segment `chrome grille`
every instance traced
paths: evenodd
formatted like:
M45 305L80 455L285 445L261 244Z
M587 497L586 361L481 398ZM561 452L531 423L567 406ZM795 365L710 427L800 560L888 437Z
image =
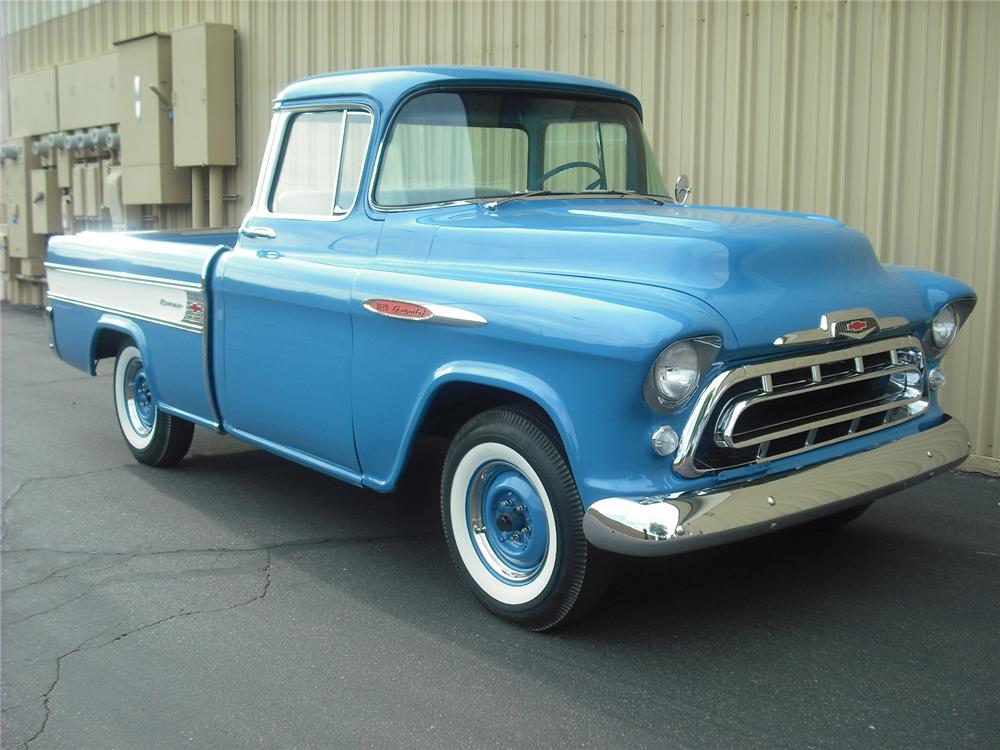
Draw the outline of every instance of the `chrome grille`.
M848 348L739 367L719 374L709 383L697 401L678 448L675 469L683 475L693 477L708 472L774 460L886 428L921 415L928 407L923 353L919 341L913 337L901 337L852 346Z

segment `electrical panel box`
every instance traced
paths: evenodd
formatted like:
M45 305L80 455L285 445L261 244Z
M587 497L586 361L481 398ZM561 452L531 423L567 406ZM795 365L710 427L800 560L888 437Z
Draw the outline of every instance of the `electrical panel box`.
M11 133L15 136L37 135L56 131L59 127L56 67L49 67L10 78L10 105Z
M191 196L190 171L174 167L174 148L171 103L171 44L169 38L157 33L117 43L118 71L117 95L119 111L123 199L126 205L188 203Z
M86 128L119 122L119 111L117 95L118 64L117 53L113 52L61 65L57 69L59 127L65 130Z
M41 258L25 258L19 260L19 271L21 275L33 277L42 277L45 275L44 262Z
M31 141L27 138L16 138L4 142L4 156L0 165L0 180L2 184L0 195L5 208L4 212L7 223L7 254L12 258L23 258L42 257L45 246L45 236L34 234L31 197L31 170L41 168L41 160L31 153Z
M32 228L33 234L44 235L62 233L61 202L61 195L58 187L56 169L45 169L32 169L31 174L31 196Z
M179 166L203 166L207 165L230 166L236 164L235 132L235 29L228 24L204 23L174 31L172 35L172 55L175 164Z
M87 163L84 169L84 214L90 218L96 218L100 216L102 203L102 184L103 174L100 162Z

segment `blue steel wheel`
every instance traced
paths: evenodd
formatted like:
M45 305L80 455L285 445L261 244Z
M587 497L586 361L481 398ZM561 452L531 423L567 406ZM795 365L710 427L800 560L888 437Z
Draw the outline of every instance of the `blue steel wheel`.
M131 426L137 434L145 436L151 433L153 429L157 412L151 389L145 369L140 359L134 358L128 364L125 375L125 388L126 410Z
M442 481L442 513L448 545L456 566L482 605L495 614L535 630L545 630L578 618L596 604L610 579L610 557L588 544L582 530L583 511L576 486L557 435L540 414L518 407L491 409L465 423L453 440L446 459Z
M541 572L548 548L549 536L547 503L543 502L541 494L523 472L513 465L501 460L493 460L481 467L473 476L468 490L467 525L483 562L493 574L503 581L519 585L529 582Z
M189 449L193 435L193 423L163 412L159 409L140 350L133 343L126 341L121 347L116 358L113 378L114 400L119 427L132 453L140 462L156 466L167 466L179 462Z

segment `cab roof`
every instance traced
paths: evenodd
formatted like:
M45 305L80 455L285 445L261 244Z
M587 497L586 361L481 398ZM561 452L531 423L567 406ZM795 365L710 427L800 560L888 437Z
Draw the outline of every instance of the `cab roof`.
M291 84L281 91L275 101L276 107L342 97L360 97L374 100L381 110L388 111L410 94L423 89L443 87L486 87L523 88L584 93L622 100L634 107L642 115L641 105L637 97L622 88L596 79L544 71L504 68L455 66L377 68L336 72L309 77Z

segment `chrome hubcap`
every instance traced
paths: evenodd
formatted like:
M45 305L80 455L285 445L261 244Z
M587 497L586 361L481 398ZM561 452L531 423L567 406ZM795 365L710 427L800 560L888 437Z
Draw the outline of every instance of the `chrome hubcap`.
M128 363L125 375L125 404L130 426L138 434L142 436L149 435L155 423L156 411L155 401L141 360L133 359Z
M468 494L467 517L474 544L482 561L494 576L508 583L523 584L533 579L541 569L548 546L548 527L545 508L538 493L522 472L506 462L496 461L482 466L470 483Z

